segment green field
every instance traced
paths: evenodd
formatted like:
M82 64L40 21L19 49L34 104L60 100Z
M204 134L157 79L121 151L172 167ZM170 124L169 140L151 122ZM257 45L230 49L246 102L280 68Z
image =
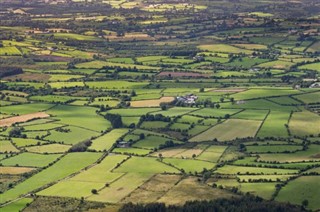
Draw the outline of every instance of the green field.
M198 135L190 139L190 141L195 142L206 141L216 139L219 141L225 141L232 140L237 138L254 137L261 123L260 121L248 120L234 119L230 119L217 125Z

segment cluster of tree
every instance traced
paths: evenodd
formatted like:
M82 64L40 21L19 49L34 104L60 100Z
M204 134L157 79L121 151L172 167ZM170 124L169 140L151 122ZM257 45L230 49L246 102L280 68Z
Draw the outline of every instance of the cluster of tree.
M123 125L122 119L120 115L116 114L106 114L105 117L108 121L110 121L113 128L121 128Z
M23 72L24 71L20 68L14 67L8 67L0 66L0 78L13 75L22 74Z
M164 116L161 114L151 115L153 114L145 114L147 115L142 115L140 118L140 122L142 123L144 121L157 121L170 122L171 120L171 118L166 116Z
M208 201L194 201L186 202L183 206L174 205L176 206L171 205L167 206L163 203L150 203L145 205L141 204L137 204L129 203L123 205L119 212L148 212L152 211L161 212L184 212L188 211L207 212L216 212L220 211L225 212L225 211L232 212L255 212L259 211L278 212L287 212L285 211L296 212L307 211L306 209L286 203L282 203L271 201L264 200L261 198L247 195L243 197L226 199L220 199Z
M15 127L9 131L9 137L25 138L27 137L26 134L22 134L23 128L17 127Z
M74 145L69 149L69 152L83 152L87 151L88 147L91 146L92 142L91 140L87 140L82 142L81 142Z

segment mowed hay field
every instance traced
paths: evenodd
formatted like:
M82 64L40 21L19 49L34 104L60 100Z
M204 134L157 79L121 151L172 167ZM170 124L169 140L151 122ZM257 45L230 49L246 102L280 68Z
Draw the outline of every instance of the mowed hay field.
M319 186L320 188L320 176L303 176L291 181L281 189L279 193L276 198L277 201L285 202L289 202L293 204L301 204L303 200L308 200L309 204L308 203L308 208L312 210L316 210L320 208L320 203L319 199L320 193Z
M174 97L162 97L159 99L142 100L140 101L131 101L130 104L131 107L159 107L160 103L169 103L173 101L174 99Z
M51 116L44 112L36 112L38 113L34 113L22 115L13 117L7 118L0 120L0 127L7 127L12 125L16 123L29 121L30 120L38 118L46 118Z
M190 139L191 142L195 142L206 141L212 140L216 138L219 141L227 141L232 140L237 138L254 137L261 124L261 121L252 120L230 119L222 123L215 126L214 126L206 131Z

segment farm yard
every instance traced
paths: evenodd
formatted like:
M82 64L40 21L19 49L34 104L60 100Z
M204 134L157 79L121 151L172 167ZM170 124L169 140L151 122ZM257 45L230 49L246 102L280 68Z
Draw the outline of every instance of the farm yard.
M126 211L124 207L146 207L150 204L161 207L182 207L186 204L207 204L204 200L218 203L217 211L232 211L242 199L247 211L255 207L277 208L282 211L320 211L319 199L320 149L320 52L319 15L316 10L320 5L316 0L271 2L260 0L235 2L230 0L222 1L148 1L42 0L18 1L1 0L0 6L0 211Z

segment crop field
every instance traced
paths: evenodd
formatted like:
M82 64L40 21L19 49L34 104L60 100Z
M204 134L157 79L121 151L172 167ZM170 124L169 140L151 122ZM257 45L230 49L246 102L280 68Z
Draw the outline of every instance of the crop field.
M250 120L234 119L229 119L222 123L215 126L214 126L206 131L190 139L190 141L195 142L205 141L217 139L219 141L225 141L232 140L237 138L254 137L256 133L260 126L261 122L259 121Z
M131 101L130 104L132 107L159 107L160 105L160 103L169 103L173 101L174 99L174 97L162 97L159 99L144 100L136 101Z
M191 1L93 0L0 0L0 203L0 211L129 211L174 210L171 205L181 211L209 208L219 211L264 211L268 210L291 211L319 211L320 135L320 71L319 0L272 1L258 0ZM194 200L213 200L213 202L189 202Z

